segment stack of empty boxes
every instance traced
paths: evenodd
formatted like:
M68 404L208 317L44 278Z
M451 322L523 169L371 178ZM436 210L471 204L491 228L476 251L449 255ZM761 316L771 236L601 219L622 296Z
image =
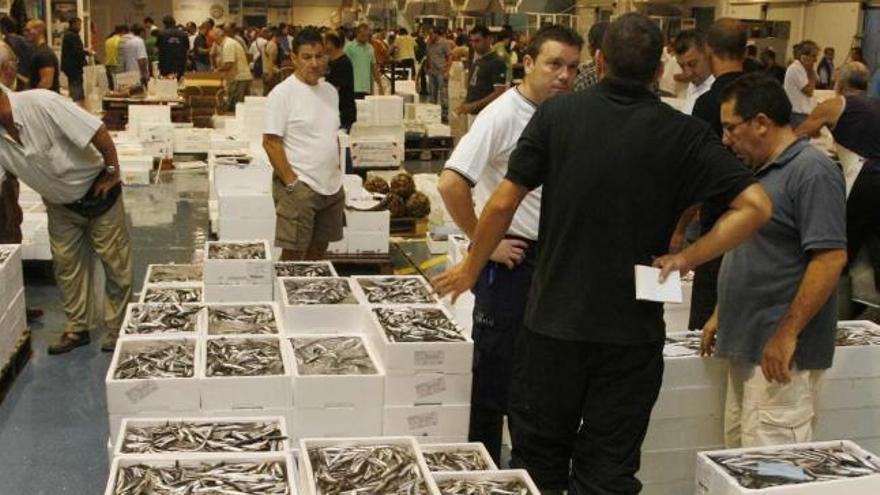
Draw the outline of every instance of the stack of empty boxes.
M127 130L130 135L137 136L144 148L144 156L149 156L160 160L173 158L174 131L176 125L171 122L171 115L170 106L164 105L130 105Z
M48 217L45 205L39 195L25 184L20 182L19 203L23 211L23 219L21 227L22 233L21 256L22 260L51 260L52 256L48 230Z
M204 298L206 302L245 302L250 301L267 302L272 300L274 280L271 249L268 242L263 240L228 242L207 242L204 254Z
M403 99L398 96L369 96L365 99L357 101L358 119L351 129L349 143L354 168L359 169L382 168L398 168L402 163L404 152Z
M266 162L260 159L245 160L232 157L227 158L214 158L213 163L213 175L218 204L218 238L222 240L266 239L275 240L275 209L271 191L272 177L272 169Z
M26 330L25 297L23 283L21 246L17 245L0 245L0 372L4 369L17 349L18 343Z

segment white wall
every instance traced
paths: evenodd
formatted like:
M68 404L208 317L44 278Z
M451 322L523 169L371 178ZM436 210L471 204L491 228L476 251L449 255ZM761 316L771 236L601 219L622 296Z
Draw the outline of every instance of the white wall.
M315 25L319 26L331 24L331 17L340 11L338 6L310 6L293 4L292 13L292 19L290 22L296 25Z
M811 39L818 43L820 47L831 46L835 48L835 62L838 66L843 63L847 56L854 37L862 23L861 7L859 3L853 2L851 3L827 3L811 4L807 7L804 28L804 37Z

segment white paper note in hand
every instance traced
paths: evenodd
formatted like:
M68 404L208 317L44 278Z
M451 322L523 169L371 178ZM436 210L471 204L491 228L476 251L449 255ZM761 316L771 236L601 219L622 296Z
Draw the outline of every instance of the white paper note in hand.
M635 277L636 299L639 300L674 303L683 303L683 295L679 271L674 271L668 275L666 280L662 285L659 281L660 269L653 267L642 265L635 265Z

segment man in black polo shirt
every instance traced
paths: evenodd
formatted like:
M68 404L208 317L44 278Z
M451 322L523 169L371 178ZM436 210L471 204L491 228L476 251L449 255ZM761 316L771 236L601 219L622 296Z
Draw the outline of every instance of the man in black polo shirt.
M663 35L648 17L629 13L615 20L608 28L599 57L606 74L593 90L552 97L539 107L521 137L509 163L507 175L484 208L474 234L469 254L463 263L435 279L438 292L456 297L471 287L497 244L503 237L520 202L530 190L543 186L538 238L538 260L523 327L516 344L510 408L514 466L526 468L546 495L568 489L570 494L638 493L641 486L635 475L639 468L640 448L662 380L664 331L662 304L635 300L634 265L651 264L662 268L661 279L674 270L687 270L727 251L753 234L770 216L772 207L765 192L707 125L660 102L650 89L662 74ZM713 231L677 254L663 256L677 219L687 206L710 198L730 206Z
M470 30L470 42L475 54L475 58L469 71L469 79L465 101L455 110L459 114L473 116L477 115L482 109L503 93L506 87L506 65L492 48L492 42L489 30L484 26L479 25Z
M329 60L326 80L336 88L339 96L339 104L341 126L348 131L357 118L357 113L354 92L354 75L352 63L343 50L343 39L336 33L329 32L324 34L324 47Z
M47 42L46 37L46 24L40 20L30 20L26 25L24 32L25 37L34 48L30 62L30 75L29 80L31 89L46 89L56 92L60 92L59 77L59 60Z
M189 50L189 37L187 33L176 26L175 19L171 16L164 16L163 21L164 29L158 33L156 46L158 51L159 72L163 77L173 76L178 78L182 77L186 69L187 58Z
M83 78L83 74L87 53L84 48L80 34L82 24L80 18L74 18L69 21L69 28L62 38L61 67L68 80L68 88L71 99L83 106L85 98Z

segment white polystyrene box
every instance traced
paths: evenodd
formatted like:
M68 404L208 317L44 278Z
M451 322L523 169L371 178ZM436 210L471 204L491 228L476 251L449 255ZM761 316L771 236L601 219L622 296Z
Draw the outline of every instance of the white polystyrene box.
M140 131L142 125L171 123L171 117L170 106L166 105L129 105L128 110L128 131L135 135L139 135Z
M318 266L318 265L326 267L329 272L331 277L338 277L338 274L331 261L276 261L274 264L276 277L289 276L283 274L283 268L289 266Z
M275 206L271 195L266 193L254 193L246 191L218 191L218 202L221 219L225 217L231 218L248 219L267 219L275 220Z
M205 334L209 336L241 336L239 337L266 335L281 335L283 332L283 324L280 311L278 307L277 303L271 301L261 302L236 301L234 302L212 303L205 304ZM273 314L275 327L274 330L267 333L219 333L214 330L214 322L217 318L214 316L216 312L231 308L251 307L250 306L262 307L271 309Z
M381 232L388 233L390 230L390 214L389 210L375 211L362 211L345 209L346 225L350 232Z
M820 411L846 409L871 408L880 409L880 378L874 377L870 378L842 379L825 380L821 385L818 406Z
M387 232L368 232L348 231L347 236L348 252L352 254L387 254L389 251L389 243L390 237Z
M105 379L107 399L107 409L110 414L135 413L146 411L195 411L200 409L200 401L198 371L203 356L200 342L194 338L179 338L159 338L136 340L120 340L117 345ZM117 366L123 355L129 351L144 350L174 343L183 343L192 349L194 361L193 376L184 378L118 379L114 377Z
M463 335L464 340L455 342L391 342L382 327L375 313L376 309L385 308L399 309L406 306L399 305L393 306L371 306L368 311L369 320L368 333L375 341L375 345L379 349L387 373L391 375L419 372L436 372L453 374L460 373L467 373L471 371L473 356L473 341L468 337ZM455 321L448 310L443 305L417 305L421 307L433 308L442 310L448 319Z
M403 374L390 374L386 376L385 395L385 405L453 404L469 403L471 399L472 374L468 373L451 374L434 372L415 372Z
M445 436L451 436L468 435L470 412L470 404L462 404L425 405L407 406L385 406L383 420L383 435Z
M836 346L832 367L825 371L825 379L830 381L840 379L880 378L880 345L860 345L858 346ZM838 328L847 327L864 327L880 333L878 325L870 321L838 321Z
M367 102L372 105L373 121L378 125L401 125L403 122L404 102L402 97L394 95L370 95L366 97Z
M710 415L723 415L726 392L724 388L716 386L712 387L700 386L668 388L662 388L651 414L652 419L699 417L704 417Z
M143 419L150 418L152 419L163 420L170 416L181 417L200 417L204 416L203 412L199 409L188 411L141 411L136 413L128 412L130 413L112 414L108 414L108 422L110 441L114 447L117 445L120 428L124 420L135 417ZM112 461L112 451L111 453L111 463Z
M164 282L160 281L154 273L159 267L175 267L173 266L185 267L188 269L199 265L187 264L149 264L147 270L144 282L146 284L154 285L173 284L193 282L202 282L202 275L197 276L187 277L185 279L178 281Z
M273 289L272 284L261 284L257 285L249 284L205 284L204 298L206 302L211 303L244 302L273 302Z
M395 303L387 301L371 300L364 288L372 282L376 282L389 279L408 280L414 280L419 282L425 293L429 295L430 299L420 304L436 304L440 302L437 298L434 290L422 275L371 275L369 276L352 276L351 278L354 282L354 286L359 293L362 301L367 304L372 305L410 305L407 303Z
M198 292L199 300L193 302L204 302L204 284L200 282L196 283L162 284L157 285L149 284L145 284L140 292L139 303L160 303L160 301L148 300L149 298L156 297L156 293L192 290Z
M382 407L358 408L351 406L302 407L295 405L293 409L293 424L291 431L295 439L308 438L362 437L382 436Z
M477 442L459 442L457 443L449 443L441 444L441 443L426 445L419 445L423 455L427 453L443 452L472 451L478 452L481 458L487 467L486 471L494 471L498 469L490 454L483 443ZM435 473L443 471L431 471Z
M696 456L699 451L720 449L724 448L719 444L713 444L700 447L676 448L661 450L649 450L642 447L640 468L636 475L641 482L646 483L693 482L695 474Z
M230 217L220 214L218 221L218 238L222 241L229 240L255 238L260 238L275 239L276 220L274 217L254 218L244 218Z
M22 246L15 244L7 244L5 245L0 245L0 251L8 253L5 261L0 265L0 312L4 311L13 301L23 287L22 252Z
M193 337L197 337L203 335L205 330L205 313L203 309L192 316L195 325L192 331L146 332L144 333L137 331L136 325L132 320L132 313L146 307L168 307L171 309L178 305L173 304L155 303L130 303L127 307L119 333L119 338L123 340L134 339L134 340L143 339L151 340L158 338ZM188 307L197 307L202 304L191 303L187 303L179 306Z
M217 158L212 162L214 173L214 182L218 195L223 194L271 194L272 169L260 159L253 159L245 163L240 163L238 158Z
M199 415L197 416L169 416L161 418L150 418L128 417L123 419L115 437L120 440L115 443L113 455L138 458L160 455L177 455L184 452L150 453L129 453L123 452L125 433L130 428L139 428L164 425L170 423L191 423L196 426L207 425L215 423L268 423L277 425L282 437L280 450L260 452L257 454L290 451L292 447L288 427L284 416L277 416L265 415L241 417L205 416ZM210 452L199 452L190 452L196 454L213 454Z
M273 278L272 257L271 245L265 240L247 240L239 239L238 242L258 242L263 244L265 252L265 259L214 259L210 257L210 247L215 244L234 243L236 241L208 241L205 246L205 255L203 265L203 275L205 284L217 285L222 284L261 285L271 286Z
M820 409L817 414L817 420L813 438L820 440L831 440L843 438L850 438L869 437L877 435L877 426L880 422L880 408L861 408L830 410L822 410L820 402Z
M770 452L795 447L829 447L840 445L857 455L877 461L875 456L865 451L853 442L846 440L820 442L791 445L699 452L697 458L696 481L696 495L716 495L775 494L818 495L835 494L858 495L875 495L880 492L880 474L839 480L772 487L759 490L745 489L722 467L709 458L713 455L753 451Z
M201 381L201 403L203 409L270 408L290 407L293 403L292 376L292 364L288 349L277 336L262 336L231 337L219 336L207 337L201 350L202 357L198 375ZM232 340L270 340L278 343L283 366L283 373L275 375L253 376L208 376L207 371L208 362L207 351L211 341L223 339Z
M708 415L683 418L666 418L662 419L652 418L642 445L642 451L679 449L684 448L700 448L704 450L715 446L722 445L724 441L724 422L723 415Z
M711 357L702 357L698 355L676 356L664 355L663 388L689 387L700 386L725 388L727 380L728 360ZM676 332L667 334L668 338L673 339L686 336L692 337L700 335L695 332Z
M518 470L473 471L467 472L441 472L433 473L434 480L438 483L449 480L493 481L500 481L504 482L515 481L519 481L527 487L529 495L541 495L541 493L531 478L526 470L520 469Z
M366 322L365 308L361 304L356 291L350 279L338 277L333 280L342 280L347 284L351 295L344 302L337 304L290 304L289 295L285 287L289 284L310 282L318 279L305 277L278 277L275 293L282 312L286 331L290 335L308 333L360 333Z

